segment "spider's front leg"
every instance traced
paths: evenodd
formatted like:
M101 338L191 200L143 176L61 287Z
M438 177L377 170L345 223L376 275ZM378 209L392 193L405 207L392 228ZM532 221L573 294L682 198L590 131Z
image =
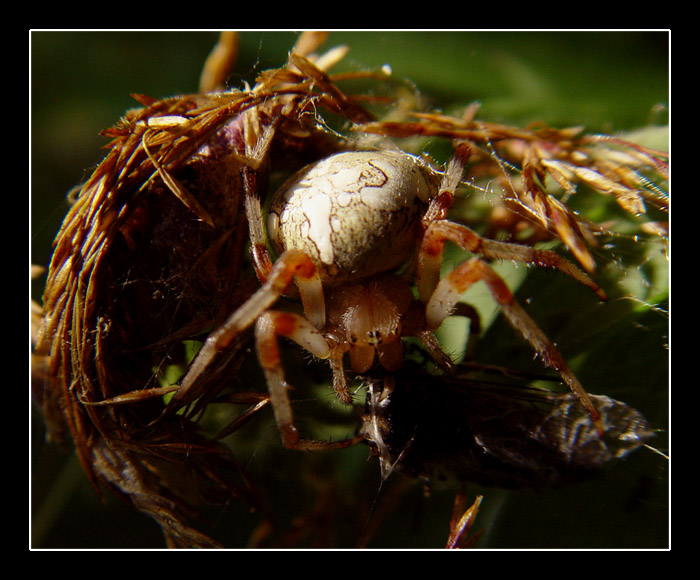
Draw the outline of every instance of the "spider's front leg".
M601 289L584 273L554 252L494 241L482 238L465 226L445 220L431 222L425 232L419 255L418 268L418 286L421 299L425 304L425 317L428 328L435 331L446 317L450 315L463 293L475 282L484 281L509 322L532 346L542 358L546 365L554 368L588 411L595 422L600 419L588 395L553 343L515 300L509 288L500 276L482 259L473 257L458 266L449 274L439 281L439 272L444 244L447 240L457 243L462 249L493 259L506 259L520 261L557 268L594 290L601 298L605 297Z
M288 250L282 254L271 269L264 285L259 289L215 331L207 339L195 358L170 404L171 409L176 408L197 398L200 394L196 388L197 380L211 364L217 353L229 346L236 337L255 323L256 348L267 382L272 406L284 445L289 448L300 449L326 449L346 447L357 442L357 438L330 443L325 442L301 440L294 424L288 393L289 386L285 380L279 354L278 335L286 336L315 356L322 359L333 358L331 349L320 330L325 324L325 304L320 278L313 263L302 251ZM269 309L288 289L295 279L306 316ZM333 383L344 384L342 377L337 380Z
M343 448L352 445L359 441L360 437L333 442L329 442L301 439L298 431L294 424L293 414L288 393L290 387L285 379L278 342L279 335L289 338L318 358L325 359L331 357L331 350L324 336L302 316L293 313L278 311L267 311L257 319L255 330L257 354L265 375L276 421L285 447L291 449L310 450Z
M289 287L295 278L306 314L313 325L320 329L325 323L325 306L320 278L311 260L303 253L295 250L291 250L281 255L270 272L266 282L218 328L209 335L190 366L170 404L172 409L197 398L196 381L211 364L217 353L229 346L236 337L253 325L260 315L269 309Z

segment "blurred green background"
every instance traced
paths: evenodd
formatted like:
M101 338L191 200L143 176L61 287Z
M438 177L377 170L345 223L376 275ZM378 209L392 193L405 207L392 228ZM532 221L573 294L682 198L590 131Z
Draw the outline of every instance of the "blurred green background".
M339 69L376 68L388 63L396 77L410 79L435 107L481 102L480 119L518 124L541 121L557 126L584 125L591 131L612 133L668 123L669 75L669 34L662 32L345 32L333 32L325 47L348 43L351 52ZM66 192L84 179L101 159L106 140L98 135L134 104L130 92L160 97L196 91L201 65L217 38L216 32L32 32L31 37L31 263L47 264L51 253L51 242L67 209ZM602 482L554 492L505 494L488 492L477 526L489 529L480 547L621 547L664 548L667 544L667 461L643 449ZM153 523L111 498L103 506L87 485L70 453L45 444L40 422L32 426L32 513L35 520L35 547L163 547L162 536ZM625 367L605 383L609 367L590 368L596 392L612 395L616 385L623 391L620 397L638 407L656 425L666 426L667 320L663 314L649 308L631 320L626 309L616 317L615 333L632 323L642 329L621 344L617 333L603 335L607 314L588 339L606 345L613 367L624 357ZM434 494L419 534L412 531L407 521L423 500L420 488L405 498L413 507L396 510L402 517L392 522L378 546L426 548L443 546L452 493ZM233 87L254 79L258 70L282 65L297 35L291 32L241 32L239 60L230 82ZM562 291L548 277L541 284L556 298L573 290L566 283ZM340 469L349 469L363 462L347 451L336 453L351 458ZM34 298L41 297L41 279L31 287ZM653 378L644 375L648 366L656 369ZM543 313L545 317L552 302L544 301ZM540 321L537 303L532 316Z

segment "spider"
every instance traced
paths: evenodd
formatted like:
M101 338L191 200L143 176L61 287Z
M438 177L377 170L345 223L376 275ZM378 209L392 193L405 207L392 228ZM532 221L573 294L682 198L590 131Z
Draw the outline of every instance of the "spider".
M403 358L402 337L415 336L427 347L437 365L447 373L452 372L452 360L442 351L433 333L458 305L461 295L475 282L484 281L506 317L549 366L553 367L594 418L598 417L589 397L552 343L516 301L506 284L486 261L505 259L558 269L587 286L604 298L602 290L585 274L557 253L483 238L465 226L445 218L471 152L468 141L457 143L445 171L437 171L421 158L400 151L384 150L348 151L335 154L303 168L287 180L273 196L266 221L269 240L279 257L273 262L266 248L263 218L253 171L247 172L246 208L251 235L253 263L262 286L207 338L182 380L174 399L181 403L216 356L244 331L254 325L256 351L266 379L274 414L284 446L291 449L328 449L353 445L361 436L331 443L302 438L295 424L287 384L281 362L278 337L287 337L317 358L328 360L333 374L332 385L341 401L351 403L343 358L348 352L350 369L358 375L367 372L375 363L392 373L401 367ZM444 244L449 241L473 255L440 280L440 273ZM300 298L304 315L272 308L281 295Z

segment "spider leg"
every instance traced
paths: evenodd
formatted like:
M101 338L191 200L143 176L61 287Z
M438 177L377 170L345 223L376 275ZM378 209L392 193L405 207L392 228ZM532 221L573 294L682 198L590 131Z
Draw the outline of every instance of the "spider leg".
M218 328L209 335L190 366L171 402L173 406L195 399L197 395L193 388L198 378L209 366L218 352L224 349L240 334L251 326L261 314L270 308L274 303L289 287L293 279L297 281L306 315L316 327L321 328L325 323L325 308L320 278L311 260L302 251L290 250L281 255L272 268L266 283L260 288Z
M258 277L261 283L265 283L271 274L272 268L272 261L267 247L262 208L258 185L258 170L265 165L272 142L277 130L284 120L290 117L298 106L298 99L292 97L267 127L261 129L261 124L254 109L246 112L244 117L245 135L245 154L246 164L241 171L244 193L244 208L248 225L251 245L250 250L252 261Z
M495 259L512 260L550 268L555 268L568 275L591 289L602 299L606 299L605 293L589 276L554 251L540 249L483 238L465 226L446 220L436 220L429 224L424 234L419 253L417 286L421 300L427 302L438 283L445 241L451 241L465 250L491 260Z
M292 449L310 450L342 448L352 445L361 440L356 437L341 441L329 442L301 439L294 423L293 414L288 393L290 386L285 380L277 337L281 335L291 339L315 356L324 359L329 358L331 354L329 346L322 334L303 317L297 314L279 311L267 311L257 319L255 330L257 353L267 381L270 399L277 424L285 447Z
M258 278L263 284L267 281L272 269L272 261L266 243L266 237L263 226L262 208L260 199L256 193L257 187L257 176L255 172L249 168L245 168L242 174L244 182L244 206L249 229L249 234L251 243L250 250L252 261Z
M440 281L428 301L426 307L426 321L429 328L435 330L452 311L456 303L467 288L477 281L484 281L509 322L531 345L546 365L556 370L570 389L588 411L594 421L599 422L599 415L586 391L566 363L554 344L537 325L515 300L510 290L504 281L490 266L480 259L475 257L462 263Z
M352 404L352 397L349 391L343 364L343 356L347 349L345 343L330 333L326 335L326 339L329 345L330 351L329 361L333 375L332 385L338 397L344 404Z

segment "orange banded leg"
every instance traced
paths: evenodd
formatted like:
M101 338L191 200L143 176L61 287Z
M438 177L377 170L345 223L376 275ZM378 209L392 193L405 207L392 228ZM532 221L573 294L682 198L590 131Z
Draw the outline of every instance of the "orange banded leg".
M288 392L290 385L286 382L280 356L278 336L284 336L294 341L315 356L324 360L332 355L329 346L322 334L302 316L292 313L277 311L267 311L258 318L255 329L257 353L267 381L270 399L277 424L285 447L292 449L311 450L343 448L357 443L361 437L334 442L329 442L301 439L298 431L294 424L293 414Z
M281 295L287 291L293 279L297 280L305 312L315 326L322 327L325 323L325 307L320 278L311 260L301 251L291 250L282 254L273 266L265 283L218 328L210 334L196 356L173 399L172 404L182 403L186 399L197 379L209 366L218 352L224 349L239 335L254 324L257 318L272 306Z
M297 448L299 444L299 435L293 421L293 415L287 390L289 386L285 380L277 337L280 335L289 338L319 358L328 358L330 354L328 345L323 337L307 320L296 314L277 311L264 312L256 321L255 332L257 354L265 375L276 421L281 434L284 445L289 448Z
M541 357L546 365L556 370L570 389L589 412L594 421L599 422L599 416L585 390L566 363L554 344L539 328L536 324L515 300L509 288L500 276L484 262L476 257L461 264L439 282L426 306L426 321L429 329L436 329L451 312L463 293L475 282L484 281L510 323L532 346Z
M525 246L497 241L483 238L465 226L445 220L438 220L431 223L425 231L419 255L418 279L417 283L420 297L423 302L427 302L439 280L445 241L450 241L467 251L489 259L513 260L542 267L555 268L559 270L592 289L602 300L606 298L605 293L589 276L554 251L537 249Z

